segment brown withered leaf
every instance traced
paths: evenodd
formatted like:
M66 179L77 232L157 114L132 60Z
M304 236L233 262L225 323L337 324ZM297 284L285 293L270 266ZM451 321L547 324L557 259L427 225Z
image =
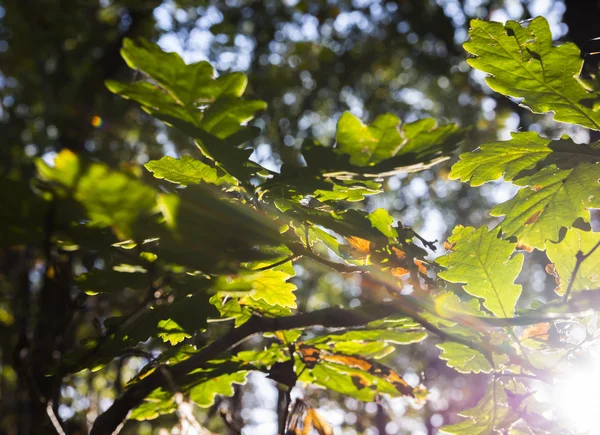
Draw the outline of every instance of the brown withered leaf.
M318 435L333 435L333 430L331 427L315 409L311 407L307 409L305 419L304 417L302 435L309 435L312 427L317 431Z
M356 250L360 252L365 254L369 254L371 251L371 242L368 240L364 239L354 236L349 236L351 237L346 237L346 239L351 246Z
M391 269L392 275L399 277L403 276L409 273L410 271L407 269L400 267L396 267Z
M455 243L450 243L449 241L445 241L443 245L445 250L448 251L453 251L454 249Z
M546 273L548 273L548 274L556 277L557 275L557 273L556 268L554 263L549 263L545 268Z
M300 344L298 348L299 353L301 358L308 368L312 368L319 362L320 358L320 350L315 347L303 344Z
M532 325L526 328L521 335L520 339L523 340L528 339L549 340L549 330L552 324L548 323L537 323L539 324Z
M398 259L402 259L406 257L406 253L400 249L396 247L393 246L392 249Z
M402 394L413 397L413 388L397 373L388 367L377 362L362 357L342 354L331 353L306 344L299 345L299 353L302 359L308 368L312 368L320 361L322 361L362 370L377 377L385 380L393 385Z
M523 250L528 252L532 252L534 248L520 243L517 243L516 248L518 250Z
M414 260L414 264L416 265L419 272L425 275L427 275L427 270L425 266L425 262L421 260L415 258Z

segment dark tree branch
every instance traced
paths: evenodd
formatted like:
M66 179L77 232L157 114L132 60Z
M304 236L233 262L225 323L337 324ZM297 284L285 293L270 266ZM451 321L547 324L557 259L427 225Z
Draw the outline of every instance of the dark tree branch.
M238 328L232 329L229 333L210 344L188 359L165 369L169 372L171 378L175 383L191 371L200 367L208 361L237 346L254 334L318 326L329 328L344 328L365 326L367 323L394 315L405 315L412 318L430 332L437 335L440 339L459 343L479 351L491 361L492 349L490 345L483 345L441 329L425 318L421 313L425 309L432 313L436 312L430 304L411 296L400 296L397 300L361 306L353 309L328 308L313 312L277 318L260 317L256 316ZM159 370L133 385L120 396L107 411L98 417L89 435L111 435L116 428L127 416L130 411L142 403L143 399L155 389L168 384L163 373ZM569 317L569 308L578 309L578 305L562 304L563 310L559 313L547 313L511 318L490 318L462 315L451 318L451 320L480 329L487 327L497 327L520 326L552 321Z

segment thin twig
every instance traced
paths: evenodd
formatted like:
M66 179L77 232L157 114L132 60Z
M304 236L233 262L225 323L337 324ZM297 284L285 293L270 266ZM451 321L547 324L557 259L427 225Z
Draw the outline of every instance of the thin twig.
M576 254L576 263L571 275L569 284L565 293L563 297L563 301L566 302L570 296L575 279L583 261L592 255L597 248L600 247L600 241L585 255L580 249Z
M284 400L284 407L283 414L281 417L283 421L283 425L284 431L281 435L285 435L288 425L289 412L289 408L291 403L291 395L292 387L287 387L287 390L285 391Z
M290 261L292 261L296 260L299 256L295 255L291 255L283 259L272 264L271 264L255 269L251 270L256 272L258 271L262 271L269 270L282 265Z
M66 435L57 417L54 412L53 408L53 404L50 400L47 404L46 409L47 414L54 427L56 431L59 435Z

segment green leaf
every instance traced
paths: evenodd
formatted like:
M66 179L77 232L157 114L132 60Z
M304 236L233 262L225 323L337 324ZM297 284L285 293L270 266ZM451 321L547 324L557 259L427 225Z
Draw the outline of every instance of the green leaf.
M521 253L510 258L515 248L515 244L499 238L499 230L488 231L487 227L483 226L476 230L472 227L459 227L455 228L452 235L448 240L453 247L451 252L435 261L448 269L439 273L440 277L449 282L466 283L463 287L465 291L473 296L483 298L483 305L495 315L499 317L513 317L516 303L521 293L521 286L514 283L521 269L524 258Z
M396 397L401 395L392 384L369 373L362 370L331 363L324 362L318 364L310 370L305 371L300 377L300 380L304 382L310 382L336 392L367 402L373 401L378 394L382 393L392 397Z
M332 188L331 190L319 189L314 190L314 195L320 202L335 201L339 201L356 202L364 200L366 196L377 194L382 192L380 183L372 181L363 180L359 181L355 180L345 180L343 184L333 183L331 184Z
M63 150L57 156L53 165L49 165L39 158L36 162L39 175L44 182L59 183L68 190L68 194L82 205L87 213L90 225L100 227L112 227L123 237L132 235L134 223L142 213L147 213L156 205L155 191L138 180L122 172L110 170L105 164L93 163L83 161L69 150Z
M129 417L130 419L141 420L149 420L157 418L159 415L172 413L176 411L177 407L172 393L159 389L155 390L145 398L143 403L133 410Z
M395 344L406 345L421 342L427 337L427 332L419 330L415 331L389 328L391 329L373 329L349 331L321 336L305 341L305 345L311 345L323 350L346 355L359 355L362 357L378 359L391 353L395 348L389 344Z
M157 178L166 180L180 185L197 184L203 182L217 185L228 184L237 184L237 180L225 174L218 176L218 169L210 166L199 160L197 160L190 156L182 156L179 160L168 156L165 156L160 159L150 161L144 165Z
M239 371L239 372L228 374L224 374L200 383L191 388L189 392L190 399L199 406L204 408L209 407L213 404L216 396L219 395L227 397L233 396L234 392L233 384L245 384L246 380L247 371Z
M558 277L559 285L556 290L557 294L563 295L570 284L573 292L588 290L597 290L600 286L600 276L599 272L600 258L600 247L596 247L600 242L600 233L583 231L578 229L573 228L568 230L563 240L557 243L546 243L546 253L550 261L554 263L554 267ZM571 286L571 279L577 263L578 251L587 257L581 261Z
M337 146L334 150L339 157L335 159L326 148L320 147L310 148L303 152L309 167L314 164L328 169L329 175L346 177L353 174L372 176L390 175L399 172L423 169L446 159L445 155L454 148L463 132L454 123L438 127L434 119L428 118L407 124L401 125L399 118L392 114L379 115L371 125L364 125L357 117L346 111L339 120L336 136Z
M512 139L508 141L490 143L481 146L474 151L460 155L460 161L454 164L449 175L449 179L459 179L463 182L470 182L470 186L479 186L489 181L496 180L503 176L505 181L511 181L523 170L530 169L552 152L548 146L550 139L540 137L536 132L523 132L521 133L511 133Z
M444 426L440 430L442 433L452 435L486 435L494 433L496 428L508 427L512 423L520 418L519 414L514 412L508 398L505 387L503 387L499 381L492 381L490 386L475 407L458 413L467 419L457 424Z
M367 217L373 226L373 227L377 229L388 238L394 239L398 237L398 233L392 226L394 219L385 209L380 208L370 213Z
M550 165L555 165L561 169L572 169L580 164L600 161L600 147L597 142L591 145L576 144L572 140L563 138L555 141L541 137L534 132L524 132L520 133L512 133L512 138L507 141L490 143L481 146L472 152L462 154L459 161L453 166L449 175L449 179L459 179L464 182L470 182L471 186L478 186L490 181L496 180L503 176L505 181L511 181L530 175L534 168L538 170Z
M284 345L274 344L263 350L251 350L239 352L234 356L234 360L244 362L254 366L269 367L278 362L282 362L289 359L289 358L286 354Z
M561 228L570 228L576 220L580 218L585 222L589 222L589 208L600 208L600 166L596 164L582 163L571 169L560 169L555 165L551 165L542 169L536 174L513 181L516 186L527 186L519 191L515 197L504 203L496 205L490 213L494 216L505 216L501 226L507 237L516 237L519 246L529 250L534 249L543 249L546 240L557 241Z
M435 345L442 350L442 352L439 357L446 362L446 364L461 373L490 373L493 369L490 363L484 355L478 351L470 348L462 344L451 342L446 342Z
M290 315L292 312L290 308L283 307L277 304L273 305L267 304L263 299L255 300L249 297L235 298L224 296L219 292L210 299L211 303L219 310L222 318L230 318L235 319L235 327L238 327L246 322L254 315L258 313L266 317L280 317Z
M485 80L492 89L504 95L523 99L521 105L528 107L533 113L543 113L554 112L554 120L582 125L587 128L600 130L600 114L584 103L594 98L576 78L580 74L583 63L578 47L572 43L554 46L549 26L545 18L539 17L523 23L508 20L505 26L501 23L472 20L469 35L471 39L463 45L466 51L475 56L466 60L470 65L492 75Z
M266 109L267 105L264 101L256 100L224 99L220 98L205 111L203 119L200 124L201 128L221 139L223 139L239 131L242 125L253 119L258 111Z
M162 89L151 83L142 81L127 84L109 80L104 83L110 91L126 99L137 101L146 112L161 119L167 117L182 120L194 126L199 124L203 116L202 112L194 107L190 108L183 106Z
M173 319L168 319L164 320L160 320L158 323L158 331L157 336L161 338L164 342L168 342L172 345L175 345L181 342L187 338L191 338L192 336L184 331Z
M43 159L35 159L35 165L40 179L50 182L59 184L69 189L74 187L82 169L79 157L74 153L67 149L63 149L55 158L52 165L47 164Z
M371 125L365 125L355 116L349 112L345 112L339 119L336 136L337 146L336 151L341 154L345 154L350 155L350 163L357 166L362 166L373 165L393 156L397 153L404 140L400 132L400 121L398 117L392 114L384 114L377 117Z
M156 81L163 88L179 103L186 106L196 103L207 103L215 101L218 97L238 97L242 95L247 85L247 77L242 73L232 73L214 79L214 70L210 63L203 61L194 64L186 65L179 55L175 53L165 53L159 46L141 38L134 40L125 37L121 53L130 68L140 70Z
M283 307L296 308L296 299L293 293L297 286L286 282L290 277L289 273L279 270L267 270L258 272L238 275L237 277L224 277L219 279L215 287L224 295L239 296L247 295L255 301L262 300L270 305L279 305Z

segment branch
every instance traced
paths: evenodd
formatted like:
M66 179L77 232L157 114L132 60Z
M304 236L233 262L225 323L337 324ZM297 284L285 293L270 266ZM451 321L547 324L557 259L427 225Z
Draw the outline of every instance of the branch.
M330 328L343 328L364 326L370 322L399 314L411 317L429 331L443 340L453 341L477 350L489 359L491 358L491 347L484 346L462 337L440 329L420 314L424 309L432 313L436 312L429 302L423 301L413 296L401 295L398 300L360 306L353 309L328 308L312 312L276 318L261 317L255 316L238 328L233 329L227 334L205 347L188 359L163 370L158 370L131 386L118 398L108 410L97 418L89 435L110 435L127 416L129 411L140 405L146 396L156 389L169 383L162 372L167 370L172 380L176 382L191 371L200 367L208 361L237 346L254 334L319 326ZM490 318L462 315L448 319L481 328L484 326L501 327L532 324L564 318L568 313L544 313L540 315L509 318ZM560 304L568 308L570 304Z
M591 256L598 247L600 247L600 241L585 255L580 249L576 254L576 263L571 275L570 281L566 291L562 300L566 303L571 293L574 282L581 265L587 258Z
M441 330L430 323L417 314L418 305L413 298L407 297L401 300L363 306L352 309L328 308L313 312L277 318L253 317L243 325L238 328L232 329L229 333L210 344L188 359L176 364L169 368L165 367L172 379L176 382L191 371L200 367L208 361L237 346L254 334L317 326L332 328L355 327L363 326L372 321L382 319L389 316L400 313L416 317L416 321L423 322L424 327L441 338L455 341L473 347L473 343L461 337L454 336ZM129 411L141 404L144 398L157 388L169 384L163 373L159 370L128 388L113 404L109 409L97 418L89 435L107 435L112 434L116 427L126 418ZM485 354L487 350L481 350Z

